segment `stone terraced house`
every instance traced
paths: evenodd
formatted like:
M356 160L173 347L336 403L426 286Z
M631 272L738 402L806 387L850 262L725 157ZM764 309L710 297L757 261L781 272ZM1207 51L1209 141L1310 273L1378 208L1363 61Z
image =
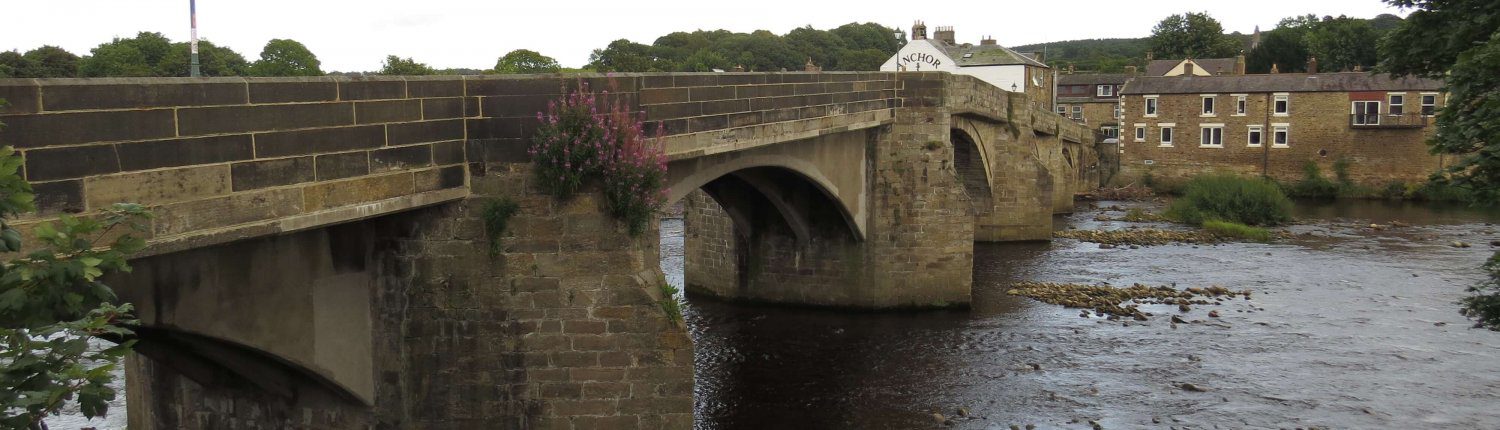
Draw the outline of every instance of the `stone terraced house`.
M1383 186L1392 182L1418 183L1453 160L1429 153L1426 142L1434 131L1432 117L1444 101L1440 81L1413 78L1393 79L1385 75L1349 72L1341 73L1222 75L1141 76L1132 79L1122 88L1121 151L1121 180L1132 181L1149 172L1156 178L1183 178L1200 173L1220 171L1251 175L1266 175L1281 181L1304 178L1305 164L1315 161L1331 179L1333 162L1346 159L1352 180L1366 186Z
M1089 126L1098 135L1106 139L1119 137L1119 121L1122 115L1120 103L1120 92L1128 80L1133 77L1135 73L1105 74L1088 73L1074 74L1071 70L1058 76L1058 80L1056 112L1062 116Z

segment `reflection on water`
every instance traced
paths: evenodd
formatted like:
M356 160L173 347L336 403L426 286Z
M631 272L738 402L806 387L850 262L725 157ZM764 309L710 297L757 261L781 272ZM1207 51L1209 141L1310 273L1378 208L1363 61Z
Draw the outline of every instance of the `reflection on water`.
M1295 239L1277 244L1188 245L1108 250L1066 239L1050 243L976 244L973 310L962 312L910 313L853 313L738 305L691 298L686 313L696 344L698 428L924 428L937 426L933 411L950 417L957 428L1008 428L1011 424L1080 428L1092 419L1106 428L1157 427L1495 428L1500 425L1500 365L1500 334L1473 329L1455 310L1464 287L1482 279L1478 267L1491 252L1485 245L1498 238L1492 216L1467 210L1355 201L1301 208ZM1079 317L1077 312L1005 294L1007 283L1020 280L1125 284L1219 285L1256 290L1254 301L1234 300L1217 307L1223 318L1208 318L1204 308L1183 316L1200 322L1173 327L1162 317L1146 323L1122 323ZM663 268L673 282L681 282L681 222L668 219L662 227ZM1061 220L1059 228L1124 228L1126 223L1092 221L1097 212L1085 211ZM1400 221L1413 227L1374 230L1368 224ZM1467 250L1448 246L1454 239L1481 245ZM1170 315L1176 310L1160 306L1149 311ZM959 407L971 412L972 418L957 417ZM1183 390L1184 382L1206 391Z

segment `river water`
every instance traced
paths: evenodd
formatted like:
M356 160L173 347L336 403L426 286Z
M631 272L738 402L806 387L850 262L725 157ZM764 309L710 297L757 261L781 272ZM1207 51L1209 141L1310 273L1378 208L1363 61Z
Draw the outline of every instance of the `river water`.
M1303 428L1482 429L1500 425L1500 333L1474 329L1455 311L1464 288L1484 278L1478 267L1494 249L1500 217L1463 209L1353 201L1299 206L1299 224L1289 229L1294 238L1275 244L1180 245L1114 250L1066 239L1046 243L976 244L972 310L960 312L859 313L737 305L690 297L684 311L696 344L697 428L706 429L850 428L941 428L933 413L942 413L954 428L1088 428L1091 420L1106 428ZM1163 316L1144 323L1081 318L1076 311L1005 294L1008 284L1018 281L1209 286L1254 290L1253 301L1235 300L1219 307L1199 307L1182 317L1198 322L1173 326ZM682 284L682 223L671 219L662 223L663 269L673 283ZM107 419L87 421L74 413L48 421L54 429L124 429L124 389ZM1101 211L1082 206L1077 214L1059 219L1058 228L1113 229L1145 224L1093 220ZM1401 221L1413 226L1373 231L1368 224ZM1452 248L1452 241L1472 242L1474 248ZM1175 309L1143 307L1162 316ZM1218 309L1221 318L1206 317L1209 308ZM1184 391L1184 382L1206 391Z
M1460 209L1359 201L1302 206L1293 238L1276 244L1181 245L1112 250L1063 238L1050 243L976 244L972 310L908 313L856 313L729 304L690 296L685 314L696 343L698 429L839 428L861 429L942 427L932 413L943 414L954 428L1089 428L1091 420L1106 428L1500 428L1500 333L1474 329L1456 310L1464 288L1483 279L1480 266L1495 248L1497 216ZM1080 317L1078 311L1005 294L1008 283L1024 281L1212 286L1254 290L1253 299L1197 308L1182 317L1195 323L1172 325L1163 315L1141 324ZM663 267L673 282L681 283L681 222L668 219L662 226ZM1093 220L1101 211L1084 209L1060 220L1058 228L1113 229L1143 224ZM1405 222L1413 226L1374 231L1369 223ZM1176 314L1176 308L1142 307L1159 315ZM1452 248L1452 241L1472 242L1473 248ZM1205 315L1215 308L1220 318Z

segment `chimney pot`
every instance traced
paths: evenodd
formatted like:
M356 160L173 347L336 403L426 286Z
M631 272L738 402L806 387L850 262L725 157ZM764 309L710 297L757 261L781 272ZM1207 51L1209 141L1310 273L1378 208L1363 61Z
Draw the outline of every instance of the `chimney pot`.
M1315 56L1309 58L1307 65L1307 73L1312 74L1318 73L1318 62Z

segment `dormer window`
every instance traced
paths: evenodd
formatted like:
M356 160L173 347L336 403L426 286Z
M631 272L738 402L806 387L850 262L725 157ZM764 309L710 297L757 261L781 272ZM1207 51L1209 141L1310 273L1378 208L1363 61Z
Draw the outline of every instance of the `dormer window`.
M968 59L966 58L971 58L973 57L973 53L966 53L961 57Z
M1098 97L1109 97L1113 96L1113 85L1098 85L1096 93Z

